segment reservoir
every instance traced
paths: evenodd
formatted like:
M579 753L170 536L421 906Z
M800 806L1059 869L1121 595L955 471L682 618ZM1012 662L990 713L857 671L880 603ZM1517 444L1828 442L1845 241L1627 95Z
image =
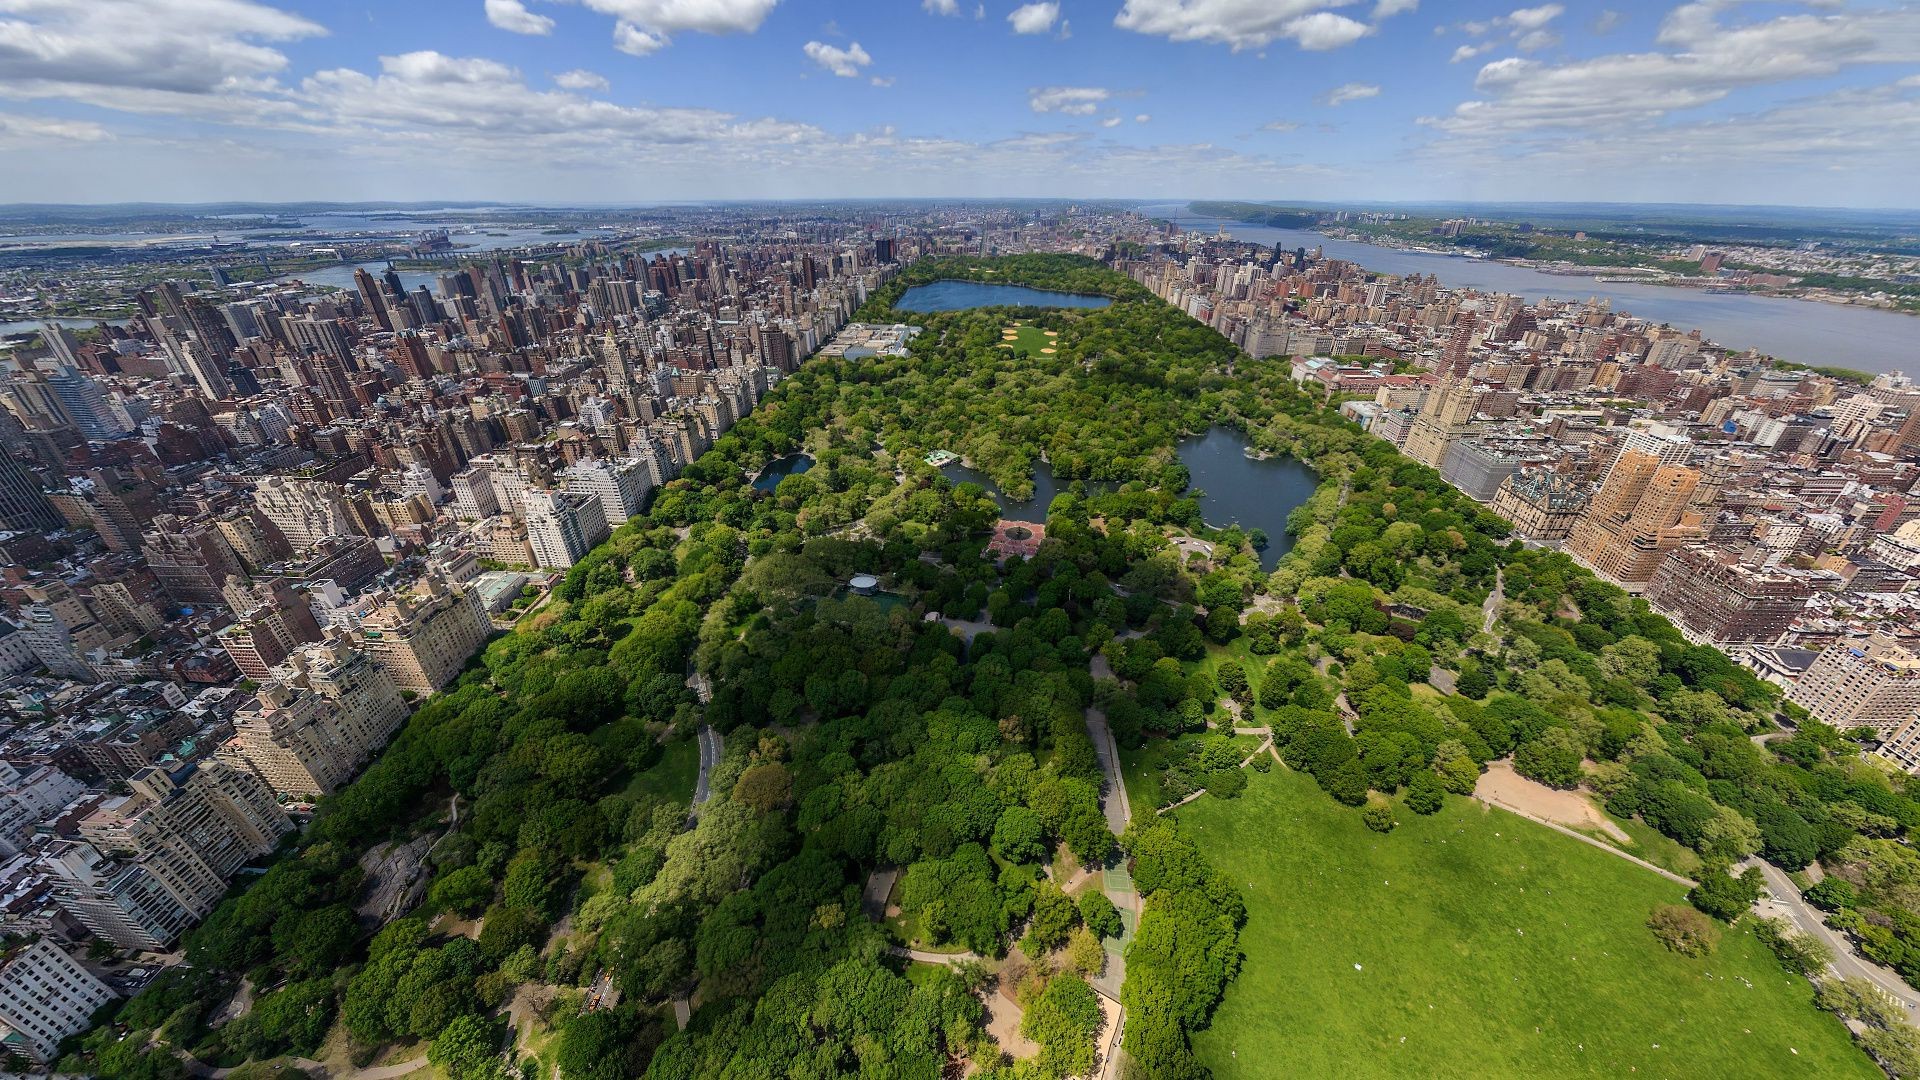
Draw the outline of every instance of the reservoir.
M1215 427L1202 436L1183 440L1177 447L1178 457L1190 472L1190 488L1203 492L1199 500L1202 519L1214 529L1237 525L1247 532L1258 528L1268 535L1268 545L1258 553L1263 570L1272 571L1294 542L1286 530L1288 514L1311 496L1319 485L1319 478L1305 463L1283 455L1258 460L1245 455L1250 444L1243 434L1232 428Z
M1072 308L1103 308L1111 305L1111 299L1102 296L1043 290L1022 286L954 280L942 280L909 288L894 305L897 310L915 312L944 312L988 306L1026 306Z
M788 476L806 472L813 466L815 460L805 453L794 453L786 455L771 462L754 478L751 485L754 490L768 492L774 491L780 482Z
M1445 287L1516 294L1535 302L1548 297L1582 302L1590 297L1611 301L1612 310L1686 330L1700 328L1710 340L1734 349L1755 349L1778 358L1815 366L1840 366L1872 373L1920 371L1920 317L1882 310L1768 296L1708 293L1697 289L1626 283L1600 283L1589 277L1556 275L1500 262L1400 250L1328 238L1316 232L1249 224L1193 215L1183 203L1140 206L1140 212L1173 220L1184 229L1210 233L1223 226L1235 240L1292 249L1321 247L1326 257L1353 262L1370 270L1400 276L1433 274Z

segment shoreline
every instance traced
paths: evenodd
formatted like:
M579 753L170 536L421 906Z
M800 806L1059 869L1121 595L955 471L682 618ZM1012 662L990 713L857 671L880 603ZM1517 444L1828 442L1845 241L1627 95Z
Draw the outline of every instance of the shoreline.
M1570 263L1475 255L1448 250L1380 243L1362 234L1335 236L1316 229L1308 231L1325 239L1362 244L1384 250L1439 257L1463 259L1470 262L1492 262L1553 276L1604 284L1636 284L1688 290L1715 295L1732 295L1794 300L1920 317L1920 309L1852 302L1842 294L1819 296L1730 285L1710 284L1652 276L1652 272L1633 267L1591 267ZM1609 272L1625 275L1617 281L1604 280Z

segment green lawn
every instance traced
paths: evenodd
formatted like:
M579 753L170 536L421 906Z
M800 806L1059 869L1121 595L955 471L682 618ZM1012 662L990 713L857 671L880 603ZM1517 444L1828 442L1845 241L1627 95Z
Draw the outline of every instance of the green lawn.
M1209 1029L1194 1036L1198 1054L1221 1080L1279 1077L1880 1077L1837 1020L1814 1009L1807 981L1786 975L1750 932L1728 933L1713 957L1690 961L1658 946L1643 924L1653 905L1681 901L1684 890L1642 869L1504 812L1452 797L1441 813L1425 819L1402 810L1401 826L1388 836L1367 831L1354 811L1331 802L1309 778L1279 768L1251 776L1247 793L1235 801L1203 799L1178 812L1181 829L1244 889L1251 912L1241 940L1247 961Z
M1015 351L1025 351L1034 356L1041 356L1041 349L1057 347L1057 338L1048 338L1043 330L1035 326L1017 322L1009 327L1016 332L1016 338L1010 341L1003 340L1002 344L1010 347Z
M1162 775L1169 760L1186 750L1183 740L1199 738L1196 732L1171 738L1147 738L1139 749L1119 748L1119 762L1130 805L1135 813L1158 807L1170 801L1162 787ZM1249 754L1262 743L1263 737L1255 735L1229 736L1231 742L1241 750L1242 756Z
M628 795L648 795L686 803L692 799L698 774L699 762L698 739L689 737L675 740L664 745L661 758L647 769L633 776L626 789Z

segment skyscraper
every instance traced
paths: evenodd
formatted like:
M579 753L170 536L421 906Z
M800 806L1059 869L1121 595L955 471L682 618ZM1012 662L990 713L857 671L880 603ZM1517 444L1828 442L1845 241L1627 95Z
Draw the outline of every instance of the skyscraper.
M1566 550L1573 558L1632 593L1643 591L1666 556L1686 542L1701 537L1700 516L1689 511L1689 503L1702 475L1695 469L1663 463L1656 454L1630 449L1622 452L1592 500L1587 513L1572 530Z

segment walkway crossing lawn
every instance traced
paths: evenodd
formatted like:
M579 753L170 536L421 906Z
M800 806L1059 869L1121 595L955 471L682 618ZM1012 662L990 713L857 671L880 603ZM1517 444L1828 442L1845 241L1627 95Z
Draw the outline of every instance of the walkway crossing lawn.
M1201 799L1178 812L1180 828L1216 866L1229 869L1249 900L1249 920L1241 935L1246 961L1209 1029L1195 1034L1196 1051L1219 1080L1264 1080L1273 1076L1408 1077L1880 1078L1882 1074L1852 1044L1839 1021L1813 1008L1809 983L1785 973L1749 930L1729 931L1712 957L1686 960L1658 945L1643 924L1655 904L1683 902L1683 889L1617 858L1500 810L1452 796L1440 814L1423 818L1401 808L1399 829L1383 836L1366 830L1355 810L1336 804L1303 775L1277 767L1270 774L1251 774L1247 792L1237 800Z

